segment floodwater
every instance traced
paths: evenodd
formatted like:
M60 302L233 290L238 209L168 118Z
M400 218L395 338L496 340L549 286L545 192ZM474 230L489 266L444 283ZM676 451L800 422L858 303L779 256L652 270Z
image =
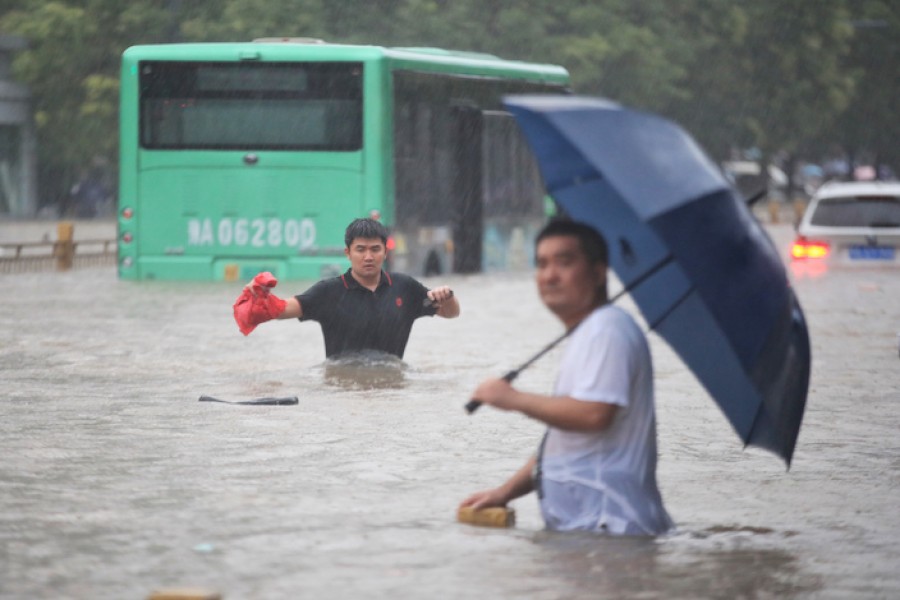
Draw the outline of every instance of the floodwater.
M315 323L267 322L245 339L230 316L239 283L118 282L111 268L66 272L0 276L0 371L3 383L0 430L0 598L145 599L154 589L189 586L217 590L226 600L300 598L900 598L900 509L900 357L900 275L895 272L832 272L818 278L796 273L794 283L810 324L814 359L808 409L790 472L772 454L742 446L711 400L660 338L650 335L657 375L661 490L679 531L661 539L620 539L544 532L534 497L516 500L517 526L509 529L478 528L456 522L456 505L472 491L502 482L535 450L542 428L523 417L486 408L469 417L462 408L477 382L516 367L560 333L562 327L540 306L529 274L461 276L425 280L429 284L450 283L464 308L459 320L423 319L415 325L403 364L326 366L320 331ZM549 392L559 354L555 350L521 375L520 387ZM197 401L204 394L235 401L264 396L298 396L294 406L241 406ZM282 282L282 294L302 291L308 282ZM775 231L780 244L790 231Z

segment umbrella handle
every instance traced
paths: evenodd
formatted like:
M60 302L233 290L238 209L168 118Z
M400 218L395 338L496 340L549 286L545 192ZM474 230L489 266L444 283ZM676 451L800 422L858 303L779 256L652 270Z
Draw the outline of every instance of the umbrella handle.
M423 307L427 307L425 308L431 307L434 303L431 299L426 296L423 301ZM453 290L450 290L450 296L448 297L453 298L454 294Z
M478 400L473 398L465 405L465 409L469 415L473 413L484 403ZM519 369L508 372L501 378L509 383L511 383L519 374Z

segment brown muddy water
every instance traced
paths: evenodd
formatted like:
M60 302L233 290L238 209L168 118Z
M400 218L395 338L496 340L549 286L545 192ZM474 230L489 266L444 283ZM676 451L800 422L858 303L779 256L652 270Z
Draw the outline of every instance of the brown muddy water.
M425 282L451 284L464 310L458 320L423 319L416 324L403 364L327 365L317 324L267 323L244 339L230 316L239 284L119 282L111 268L0 276L0 598L139 599L162 587L193 586L218 590L226 600L300 598L900 598L900 509L900 273L872 271L791 274L812 331L813 371L807 412L790 472L771 454L743 447L711 400L660 338L650 335L657 375L661 490L679 531L660 539L621 539L544 532L534 497L514 502L519 522L513 529L477 528L455 522L455 506L469 492L501 482L534 451L543 428L523 417L486 408L468 417L462 407L477 382L517 366L555 337L562 328L541 306L529 274L458 276ZM553 351L520 377L520 387L549 392L559 351ZM296 406L235 406L197 401L203 393L232 401L264 396L299 396ZM283 294L303 291L309 282L281 282ZM779 245L790 237L789 230L774 230Z

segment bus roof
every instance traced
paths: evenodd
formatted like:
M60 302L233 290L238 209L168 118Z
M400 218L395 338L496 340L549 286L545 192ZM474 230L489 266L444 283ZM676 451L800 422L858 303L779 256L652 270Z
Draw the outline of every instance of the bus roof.
M335 61L387 62L394 68L490 76L495 75L564 83L569 81L568 71L561 66L504 59L490 54L425 47L388 47L364 45L332 44L309 38L265 38L250 42L220 43L190 43L143 45L130 47L122 54L125 63L143 60L202 61L294 61L298 60Z

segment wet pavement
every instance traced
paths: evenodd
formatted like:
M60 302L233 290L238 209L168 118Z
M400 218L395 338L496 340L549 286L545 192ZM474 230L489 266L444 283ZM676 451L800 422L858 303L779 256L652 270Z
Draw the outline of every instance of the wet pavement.
M661 539L618 539L544 532L534 497L516 500L517 526L509 530L478 528L455 522L456 504L471 491L501 482L535 449L542 427L523 417L486 408L468 417L462 406L478 381L518 366L562 330L539 303L529 274L459 276L425 281L452 285L464 309L458 320L424 319L417 322L403 363L327 365L317 324L266 323L245 339L230 317L238 283L119 282L110 267L64 272L0 275L0 376L3 382L0 423L0 598L144 598L156 587L197 586L218 590L227 600L310 597L325 598L876 598L900 597L897 551L900 532L900 357L900 272L791 273L812 332L813 367L808 408L791 469L763 450L744 449L715 405L660 338L650 335L656 370L660 447L659 480L664 498L679 530ZM519 386L549 392L559 354L555 350L521 375ZM237 406L197 401L204 394L232 401L264 396L299 396L295 406ZM788 226L771 228L781 247L791 238ZM284 295L304 290L309 282L282 282Z

